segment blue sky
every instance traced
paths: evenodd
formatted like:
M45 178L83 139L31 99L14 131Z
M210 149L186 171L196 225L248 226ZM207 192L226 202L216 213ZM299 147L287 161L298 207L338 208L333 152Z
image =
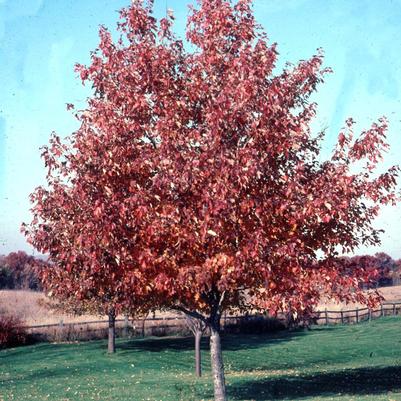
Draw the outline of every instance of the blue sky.
M0 0L0 254L22 249L32 252L19 232L21 221L30 221L28 196L36 186L44 183L45 173L38 148L47 143L51 132L55 131L62 136L70 134L76 127L74 119L64 106L68 102L83 105L88 92L82 86L73 70L75 62L87 63L90 51L98 45L97 29L100 23L114 29L118 9L128 4L129 0ZM328 154L345 119L351 115L357 122L359 129L367 128L374 119L386 114L390 121L389 141L392 147L383 165L387 166L401 162L401 58L400 54L401 32L401 0L254 0L255 15L272 41L277 42L281 63L308 58L321 46L326 52L326 64L334 69L314 99L319 103L319 116L315 123L316 128L328 127L324 153ZM377 226L387 231L382 237L383 243L380 248L359 250L365 252L384 251L397 258L401 258L401 206L385 209L377 221ZM164 15L166 7L174 9L176 17L176 32L183 34L188 0L155 0L155 12L157 16Z

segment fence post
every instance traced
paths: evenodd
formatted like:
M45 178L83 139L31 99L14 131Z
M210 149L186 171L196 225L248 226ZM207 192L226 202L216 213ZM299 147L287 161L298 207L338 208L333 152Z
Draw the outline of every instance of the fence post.
M142 336L144 339L145 335L145 328L146 320L147 316L146 315L143 319L142 324Z
M381 306L381 316L384 317L384 308L382 303Z
M341 315L341 323L344 324L344 319L343 310L340 311Z
M62 341L64 334L64 324L63 320L60 320L58 327L58 333L56 329L55 332L55 340L58 341Z
M371 320L372 316L372 312L371 308L369 308L368 313L368 317L369 323Z
M129 320L127 315L125 315L124 318L124 324L123 333L123 337L128 337L129 329Z
M328 312L326 307L325 310L325 323L327 326L329 322L328 319Z
M393 316L397 315L396 314L396 305L397 304L393 303Z
M359 309L357 306L356 311L356 323L359 323Z

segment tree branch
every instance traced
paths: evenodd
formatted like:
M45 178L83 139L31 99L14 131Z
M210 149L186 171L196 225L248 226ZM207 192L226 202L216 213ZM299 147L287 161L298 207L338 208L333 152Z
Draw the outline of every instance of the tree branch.
M220 299L218 305L218 310L220 311L222 304L224 301L226 293L226 291L223 291L222 295L221 293Z
M185 318L186 322L187 325L193 334L196 335L197 332L201 332L203 334L205 331L207 327L206 323L203 321L199 319L196 319L192 317L187 315Z
M176 310L182 312L187 315L193 318L198 319L206 323L208 322L208 319L206 317L199 313L195 311L191 311L180 305L176 305L171 307L172 310Z

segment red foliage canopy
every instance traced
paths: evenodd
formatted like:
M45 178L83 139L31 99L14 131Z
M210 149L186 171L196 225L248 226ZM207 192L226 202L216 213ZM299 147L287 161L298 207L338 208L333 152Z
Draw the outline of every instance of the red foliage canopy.
M74 292L80 297L106 293L117 303L125 303L128 299L147 299L147 305L168 305L199 316L219 317L222 311L256 305L274 311L280 309L303 313L317 304L321 294L328 293L337 299L369 301L359 289L361 282L367 279L364 269L355 269L352 273L336 258L340 252L353 252L360 244L377 245L380 233L371 226L380 206L397 202L395 191L398 166L378 176L376 168L388 146L385 140L386 118L381 118L354 141L352 135L353 119L347 120L331 159L321 162L319 156L322 133L313 136L310 127L317 106L308 100L329 69L322 68L322 52L296 65L288 65L279 75L273 75L277 52L255 21L249 0L240 0L234 5L224 0L203 0L198 9L191 9L186 38L195 50L189 54L171 31L174 16L170 15L158 23L151 14L151 2L146 6L137 0L121 12L120 39L115 43L107 29L100 28L100 44L89 66L76 66L82 80L90 82L95 91L86 109L75 114L82 124L65 145L55 136L43 155L49 169L48 188L38 188L32 196L34 219L26 232L34 246L47 253L56 265L46 280L60 291Z
M258 307L304 314L312 310L323 294L345 301L374 302L373 298L361 292L361 283L368 279L367 269L351 269L338 258L339 253L355 251L360 244L377 245L380 233L371 226L382 205L396 203L397 166L380 175L376 168L388 146L385 140L387 121L383 117L354 141L352 134L353 120L347 120L331 159L321 162L319 156L322 133L314 135L309 128L317 107L309 98L329 70L322 68L322 52L296 65L288 65L279 75L273 75L277 52L255 21L250 1L204 0L189 15L186 39L194 50L190 54L170 30L174 17L171 13L158 24L152 14L152 1L133 0L132 5L121 11L120 39L115 43L107 29L100 28L100 43L89 66L76 66L82 80L91 83L94 91L86 109L75 113L82 125L64 144L56 135L42 154L49 169L47 188L38 188L32 195L34 220L24 231L36 248L49 254L54 267L44 274L45 282L61 297L74 295L84 300L96 297L119 307L147 308L161 306L176 308L207 323L211 332L212 361L216 400L226 400L219 334L219 322L223 310Z

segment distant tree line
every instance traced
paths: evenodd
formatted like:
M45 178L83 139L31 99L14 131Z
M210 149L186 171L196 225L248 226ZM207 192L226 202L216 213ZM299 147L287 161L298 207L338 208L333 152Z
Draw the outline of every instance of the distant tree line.
M16 252L12 252L7 255L0 255L0 289L28 289L38 291L42 290L38 273L38 269L42 268L47 263L45 260L29 255L23 251L18 251Z
M396 285L401 285L401 259L395 260L390 256L383 252L381 252L374 255L367 255L348 257L343 258L347 263L349 270L360 268L372 272L370 287L382 287Z

